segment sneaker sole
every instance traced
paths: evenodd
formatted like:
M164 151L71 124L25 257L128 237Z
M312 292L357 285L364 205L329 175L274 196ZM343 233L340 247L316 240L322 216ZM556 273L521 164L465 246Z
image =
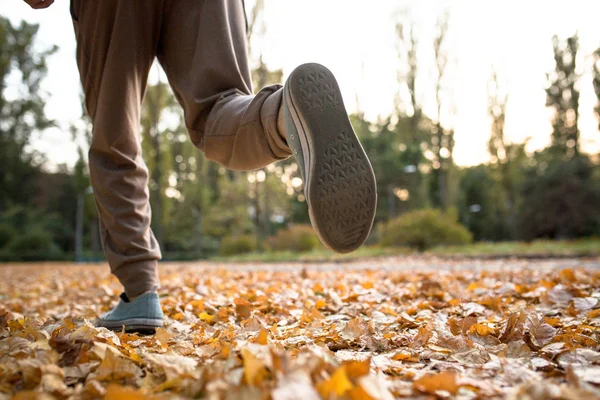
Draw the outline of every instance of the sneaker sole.
M285 99L300 140L306 170L305 195L309 205L310 219L317 234L323 243L332 250L342 253L348 253L360 247L368 237L373 225L377 201L376 183L372 166L353 129L344 106L340 89L332 73L320 64L304 64L295 69L286 83L284 93Z
M133 318L120 321L100 321L96 323L96 327L102 327L114 331L122 331L124 326L125 332L129 333L134 332L145 334L155 334L156 329L163 326L163 321L161 320L144 318Z

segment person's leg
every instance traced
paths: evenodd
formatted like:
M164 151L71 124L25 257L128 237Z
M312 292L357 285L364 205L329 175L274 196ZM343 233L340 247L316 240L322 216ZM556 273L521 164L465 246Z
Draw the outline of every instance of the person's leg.
M253 97L250 69L248 64L245 14L242 0L173 0L167 3L158 52L158 56L177 98L184 108L185 120L192 142L204 152L207 158L235 170L249 170L259 168L288 157L291 153L283 134L277 126L282 96L281 84L264 87L257 95Z
M172 0L167 8L159 47L158 56L185 111L186 124L194 143L204 151L207 157L231 169L245 170L256 169L291 155L290 146L301 170L312 224L323 244L338 252L350 252L363 244L371 231L376 207L375 179L371 165L350 124L337 82L329 70L317 64L302 65L292 72L284 90L279 84L264 88L255 96L251 96L251 80L247 57L246 24L242 0Z
M150 67L155 57L162 18L162 0L126 1L113 0L91 1L73 0L72 9L77 41L77 61L85 96L86 108L93 122L93 134L89 157L90 175L101 223L101 237L105 253L113 273L123 285L127 296L135 297L158 286L157 260L161 257L160 249L150 227L151 215L148 190L148 172L141 155L140 136L140 108Z

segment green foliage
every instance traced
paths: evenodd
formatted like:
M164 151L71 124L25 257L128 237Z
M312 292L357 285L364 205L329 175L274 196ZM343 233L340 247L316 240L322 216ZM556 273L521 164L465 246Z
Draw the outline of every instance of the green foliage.
M4 223L5 224L0 224L0 249L1 249L7 245L16 234L15 230L11 227L11 225Z
M267 241L268 248L273 251L307 252L317 248L320 246L320 242L313 229L310 225L294 225L284 229L280 230L277 234L269 238Z
M515 257L554 257L552 256L575 257L588 256L595 257L600 256L600 239L596 238L587 238L589 239L566 240L537 240L530 242L482 242L464 245L438 247L426 252L429 254L443 256L449 256L500 257L512 256Z
M439 210L431 209L425 209L407 213L388 222L380 226L380 244L385 247L400 247L404 246L414 248L422 251L440 245L453 245L470 243L472 240L472 235L465 227L458 223L452 213L443 213Z
M536 155L536 165L526 172L526 178L521 194L523 198L520 213L520 234L523 239L546 238L563 239L579 237L600 233L600 182L594 172L599 169L586 157L580 156L564 161L554 161L553 156L546 151Z
M371 123L365 120L363 114L352 114L350 119L372 164L376 176L378 195L378 207L376 217L378 221L383 221L394 217L400 213L416 208L420 208L428 204L428 199L425 174L421 171L429 168L428 160L424 157L423 150L426 146L429 126L428 120L424 117L416 119L404 116L390 117L377 123ZM406 190L408 197L399 198L397 194L399 190ZM397 123L392 123L392 119L397 119Z
M553 36L553 42L555 65L555 70L547 75L548 85L546 89L547 98L546 105L554 109L552 140L550 149L555 157L562 158L571 158L579 153L579 131L578 127L579 107L579 91L578 87L579 75L577 69L577 56L579 45L579 40L577 34L562 41L557 36Z
M0 214L0 259L5 261L9 260L24 261L51 259L55 259L65 256L56 241L56 237L60 237L60 230L63 229L60 216L56 214L48 214L40 210L34 210L21 206L12 208Z
M220 251L220 256L227 256L240 254L249 253L256 250L256 238L249 235L233 235L231 236L226 236L222 239Z
M507 235L508 229L504 203L502 197L502 191L498 189L499 183L495 178L493 169L484 165L480 165L463 170L460 182L460 188L461 198L459 210L460 220L473 234L475 240L500 240Z
M600 47L594 53L593 58L594 62L593 67L593 84L594 90L597 100L594 110L596 117L598 120L598 130L600 130Z
M39 26L23 22L18 26L12 26L9 20L0 16L0 188L0 212L15 204L30 203L36 192L36 180L40 172L39 166L43 160L42 155L26 150L33 133L51 126L53 122L46 118L44 110L46 99L44 93L40 86L47 72L46 60L57 48L41 51L33 48ZM18 93L17 96L7 94L9 75L17 80L11 79L10 86L12 93ZM17 69L20 73L15 75L10 74Z

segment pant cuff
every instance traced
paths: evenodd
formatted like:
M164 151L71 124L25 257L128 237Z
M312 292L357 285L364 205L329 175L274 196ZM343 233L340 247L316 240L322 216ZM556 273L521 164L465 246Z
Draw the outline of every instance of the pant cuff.
M261 119L267 141L274 155L279 159L284 159L290 156L292 153L287 143L285 132L280 131L279 124L280 111L282 106L283 92L282 86L278 85L270 88L277 90L267 97L261 109Z
M125 294L130 298L138 296L150 290L158 288L160 284L158 274L158 265L157 261L145 261L141 262L131 263L123 265L113 273L124 287Z

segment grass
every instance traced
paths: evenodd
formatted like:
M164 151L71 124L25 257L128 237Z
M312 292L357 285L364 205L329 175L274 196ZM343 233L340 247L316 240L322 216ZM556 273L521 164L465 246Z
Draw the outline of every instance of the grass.
M600 256L600 238L558 241L548 240L537 240L529 243L523 242L502 242L496 243L484 242L467 245L438 247L430 250L428 254L439 256L549 256Z
M458 257L462 256L469 257L565 257L600 256L600 238L585 239L564 241L539 240L528 243L524 242L501 242L495 243L485 242L456 246L442 246L426 251L424 255ZM226 257L221 256L210 258L215 261L240 262L256 262L325 261L339 261L373 257L415 254L415 251L405 248L383 248L375 246L365 246L352 253L346 254L338 254L326 249L320 249L305 253L285 252L255 252Z
M255 252L226 257L220 256L211 258L211 260L218 261L241 262L275 262L298 261L324 261L329 260L334 261L373 257L398 255L399 254L407 254L411 253L411 249L397 248L383 248L375 246L364 246L354 252L346 254L339 254L327 249L320 249L309 252L300 253L287 251L281 252Z

